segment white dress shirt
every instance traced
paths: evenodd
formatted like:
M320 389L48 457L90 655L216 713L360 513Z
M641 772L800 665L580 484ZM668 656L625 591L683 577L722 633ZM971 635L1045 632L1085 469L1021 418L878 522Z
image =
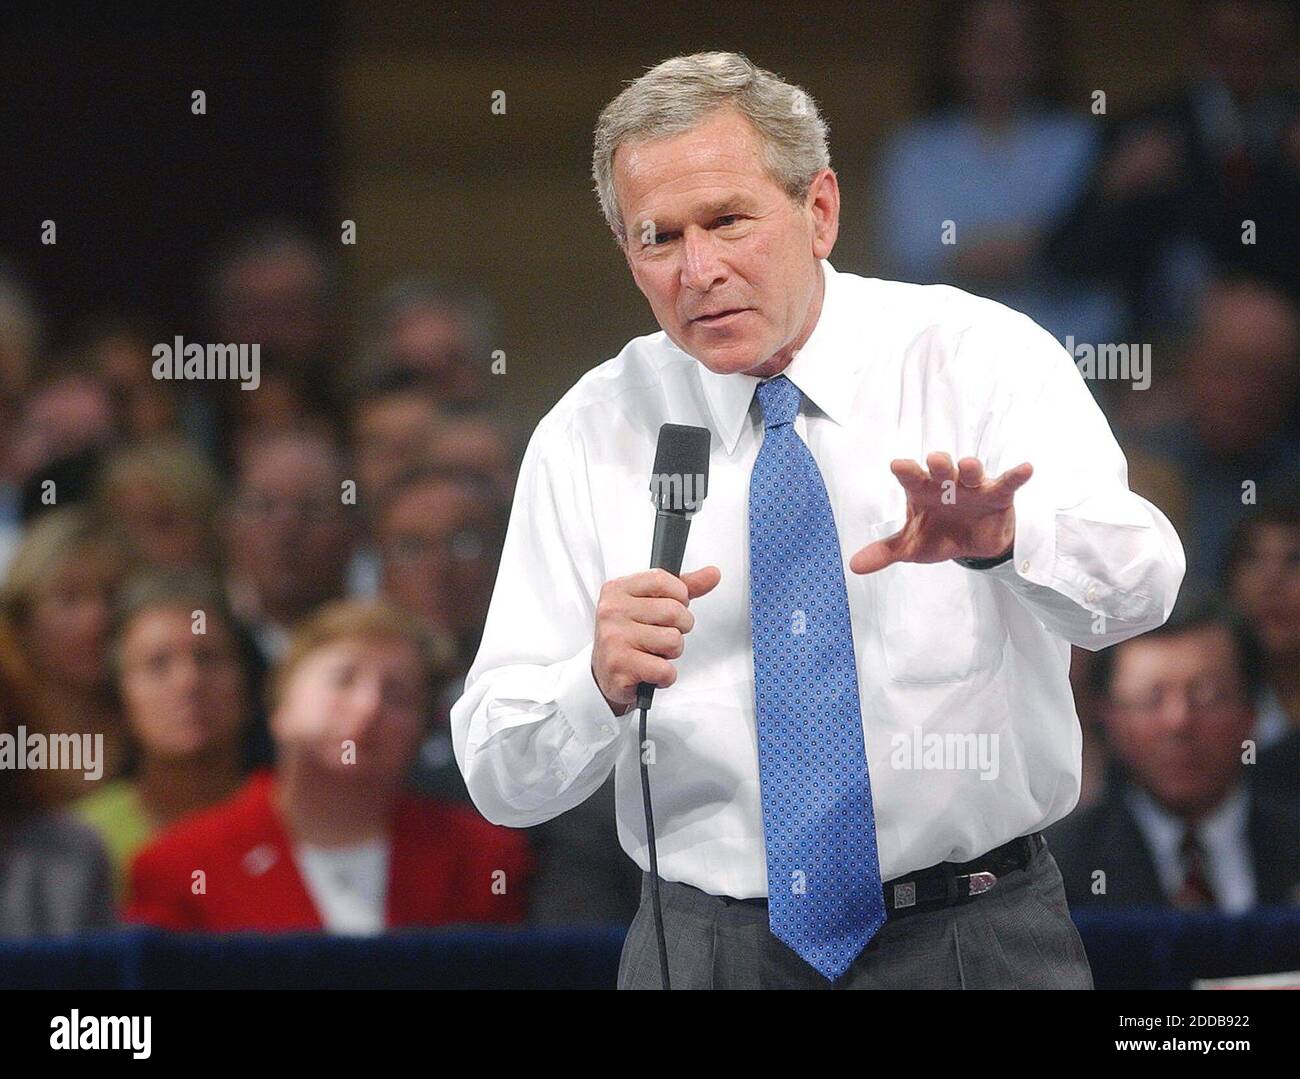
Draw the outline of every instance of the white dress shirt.
M1165 621L1185 571L1184 549L1165 515L1127 488L1127 462L1067 351L1025 315L951 287L913 285L838 273L824 259L825 301L814 331L785 372L806 396L795 426L820 466L834 513L845 569L882 876L885 880L946 860L963 861L1066 816L1079 794L1081 736L1068 677L1070 642L1095 651ZM515 827L540 823L580 803L615 769L618 830L623 849L645 870L648 857L640 791L636 711L614 716L590 670L596 600L603 583L647 568L655 513L648 490L660 425L666 422L704 426L712 432L708 497L692 522L683 571L718 565L721 584L696 601L676 684L657 693L648 719L655 760L650 771L661 876L741 899L768 894L758 764L750 609L748 503L750 476L764 433L752 375L715 375L660 332L632 340L616 357L587 372L536 426L524 457L484 637L451 718L455 753L475 804L490 821ZM898 564L862 577L847 569L855 550L902 527L907 499L888 464L901 456L922 462L932 450L979 458L992 476L1027 459L1035 474L1017 493L1014 559L992 570L971 570L954 563ZM928 748L947 740L973 746L977 735L983 760L966 764Z
M1194 830L1205 853L1204 871L1219 910L1235 914L1254 908L1256 901L1255 877L1249 834L1249 798L1244 786L1239 785L1214 810L1199 821ZM1130 787L1125 792L1130 808L1143 835L1165 895L1171 899L1177 895L1183 884L1185 871L1181 855L1181 846L1186 828L1186 823L1165 809L1141 788Z

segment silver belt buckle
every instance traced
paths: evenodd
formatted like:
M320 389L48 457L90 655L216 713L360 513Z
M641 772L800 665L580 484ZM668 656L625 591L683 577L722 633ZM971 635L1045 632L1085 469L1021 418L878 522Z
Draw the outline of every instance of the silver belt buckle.
M916 887L915 882L910 881L894 885L894 909L900 909L916 905Z
M992 888L997 882L998 878L992 872L982 871L968 875L969 886L968 894L972 896L984 893Z

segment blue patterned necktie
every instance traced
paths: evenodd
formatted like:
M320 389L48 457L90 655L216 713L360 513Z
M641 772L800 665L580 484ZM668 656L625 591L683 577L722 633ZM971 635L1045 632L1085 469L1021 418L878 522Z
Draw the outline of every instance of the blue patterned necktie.
M828 495L814 457L793 426L803 395L783 374L756 387L765 422L764 439L752 473L750 490L751 620L754 652L761 794L767 859L771 932L831 981L841 976L886 920L849 612L841 552Z

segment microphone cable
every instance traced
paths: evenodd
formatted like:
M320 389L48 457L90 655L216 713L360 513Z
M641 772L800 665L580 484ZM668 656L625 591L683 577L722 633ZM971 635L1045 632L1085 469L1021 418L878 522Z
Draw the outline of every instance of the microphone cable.
M667 991L671 988L664 925L661 906L656 842L646 754L647 736L647 717L650 705L649 694L639 693L637 703L639 710L639 744L640 774L649 853L652 904L660 965L662 988Z

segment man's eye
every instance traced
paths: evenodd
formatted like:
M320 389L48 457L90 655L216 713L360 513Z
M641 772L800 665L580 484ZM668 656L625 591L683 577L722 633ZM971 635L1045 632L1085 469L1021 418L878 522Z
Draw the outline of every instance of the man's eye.
M741 216L737 214L730 214L718 218L716 223L725 227L726 226L738 222Z
M661 245L667 242L671 237L670 233L661 232L655 234L653 241L653 245Z

